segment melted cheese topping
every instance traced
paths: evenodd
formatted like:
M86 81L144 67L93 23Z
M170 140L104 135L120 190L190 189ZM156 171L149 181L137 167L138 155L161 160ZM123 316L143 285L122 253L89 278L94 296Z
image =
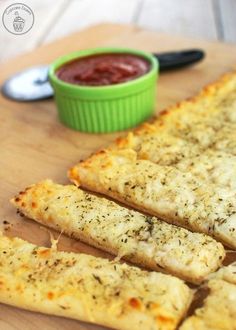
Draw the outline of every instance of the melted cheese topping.
M210 279L215 278L224 280L228 282L236 285L236 262L233 262L233 263L227 266L221 268L216 272L210 275L209 277Z
M202 234L192 233L185 229L168 224L155 217L145 215L123 207L109 200L85 192L73 186L64 186L56 184L49 180L47 180L30 187L16 197L12 202L22 213L31 218L50 227L60 230L74 237L112 253L123 257L139 265L145 266L155 270L164 270L193 282L200 282L205 276L219 267L225 255L223 246L208 236ZM121 186L122 194L126 194L129 187L127 181ZM147 187L147 191L152 188Z
M182 171L175 167L157 165L147 160L138 160L134 161L135 153L130 150L121 150L108 155L109 163L107 163L107 155L98 158L98 162L93 162L89 167L81 165L79 169L81 179L89 177L92 181L96 180L97 188L100 192L100 186L108 194L129 204L130 203L138 208L142 205L142 209L159 216L170 222L181 225L192 230L206 233L212 235L228 245L236 247L236 200L234 190L228 188L224 185L214 184L189 171ZM94 176L92 180L91 176L92 172ZM92 183L93 189L96 188Z
M236 74L233 73L222 78L214 84L207 87L197 96L191 100L185 101L167 110L151 124L145 124L133 133L129 133L126 138L119 139L115 145L92 156L87 160L74 167L69 174L72 181L90 189L109 195L137 208L162 217L166 221L180 225L192 230L207 233L231 247L236 248L236 137Z
M188 308L192 295L190 289L180 280L171 276L153 272L149 273L134 267L82 254L62 252L51 249L36 246L17 238L12 239L0 235L0 302L32 310L73 318L90 322L95 322L107 326L127 330L131 328L137 330L146 329L150 330L167 329L174 329Z
M236 189L236 155L232 155L222 151L214 151L209 149L194 157L185 160L179 163L176 167L183 172L189 172L199 179L204 181L204 183L214 184L219 188L224 188L233 195L235 194L234 192Z
M210 295L206 299L202 308L197 309L194 314L194 315L188 318L187 319L180 328L180 330L236 330L235 314L236 316L236 285L231 284L221 280L212 280L208 282L208 287L210 290Z

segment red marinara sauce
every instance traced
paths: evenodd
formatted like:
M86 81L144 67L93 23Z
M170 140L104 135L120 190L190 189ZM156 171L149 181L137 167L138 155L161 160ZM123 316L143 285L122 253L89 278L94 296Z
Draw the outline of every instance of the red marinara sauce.
M100 54L79 58L67 63L58 69L56 73L59 79L72 84L88 86L100 86L113 85L133 80L147 73L150 69L150 64L147 60L140 56L123 53L115 53L111 54Z

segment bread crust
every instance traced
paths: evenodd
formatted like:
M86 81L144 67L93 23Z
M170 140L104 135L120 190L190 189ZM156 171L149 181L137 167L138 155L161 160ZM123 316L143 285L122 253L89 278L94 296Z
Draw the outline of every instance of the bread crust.
M93 257L88 255L56 251L55 246L51 248L39 247L17 238L9 238L0 234L0 253L1 257L0 270L0 302L29 310L51 314L99 324L117 329L126 330L132 329L137 330L146 330L163 329L170 330L174 329L185 314L192 299L192 292L182 281L174 277L159 273L143 271L137 268L100 258Z

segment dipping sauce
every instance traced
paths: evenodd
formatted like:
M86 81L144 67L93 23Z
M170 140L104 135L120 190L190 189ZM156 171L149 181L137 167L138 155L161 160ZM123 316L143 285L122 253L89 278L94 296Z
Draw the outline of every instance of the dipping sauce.
M130 54L114 53L112 54L100 54L79 58L64 65L56 72L58 78L68 83L79 85L92 86L100 86L113 85L133 80L147 73L150 69L150 63L142 57Z

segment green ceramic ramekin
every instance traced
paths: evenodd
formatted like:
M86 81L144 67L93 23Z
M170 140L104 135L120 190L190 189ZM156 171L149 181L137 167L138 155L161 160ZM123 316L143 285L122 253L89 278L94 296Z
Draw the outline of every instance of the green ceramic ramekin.
M67 126L79 131L95 133L105 133L127 129L136 126L152 115L154 109L156 85L159 65L155 57L148 53L142 51L124 48L97 48L95 49L85 50L72 53L57 59L51 66L49 72L49 78L55 94L55 99L57 106L60 120ZM126 53L140 56L147 60L151 63L151 68L146 74L136 79L126 82L114 85L102 86L84 86L67 83L59 79L56 74L57 70L66 63L81 57L102 53L106 54L119 53Z

